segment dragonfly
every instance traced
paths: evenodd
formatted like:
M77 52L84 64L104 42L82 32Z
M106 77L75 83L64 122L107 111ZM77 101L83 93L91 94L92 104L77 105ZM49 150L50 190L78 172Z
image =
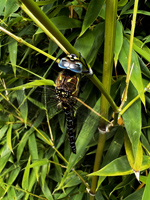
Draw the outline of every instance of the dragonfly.
M79 74L84 73L92 75L92 70L89 70L83 71L83 64L75 54L70 54L63 58L62 58L58 64L59 67L63 69L63 70L58 76L56 80L56 85L55 89L56 93L56 98L58 102L58 106L60 106L64 112L66 117L67 127L68 137L71 149L74 154L76 154L75 138L74 121L74 108L76 104L78 95L79 93L79 83L80 81L78 76L76 75Z
M62 125L64 121L63 118L59 117L59 116L63 116L59 112L58 118L53 119L58 113L58 108L60 108L64 112L69 142L71 149L71 150L75 155L76 153L76 141L75 137L77 130L76 126L76 121L80 121L77 125L80 124L80 128L83 121L84 121L85 115L82 117L83 112L81 112L78 116L78 114L81 110L82 109L77 109L79 102L85 105L81 108L84 109L85 106L89 108L85 111L87 115L87 110L91 108L81 101L82 96L85 101L88 97L90 93L90 89L87 88L89 84L87 85L85 89L86 91L81 92L81 87L79 87L83 84L81 82L82 74L86 74L91 76L93 72L92 71L91 69L83 70L83 68L87 68L80 60L75 54L70 54L65 57L61 59L60 60L58 64L59 68L63 69L62 70L58 75L56 79L55 85L55 89L47 88L46 86L46 97L47 95L46 102L48 103L49 111L49 119L51 119L53 125L56 125L57 123L56 119L60 119L61 126L60 127L61 131L63 131ZM40 107L45 109L42 105L42 103L40 106L33 102L32 98L32 94L31 96L27 96L28 100L29 100L34 104L40 108ZM37 94L33 93L35 101L37 98L37 102L39 102L40 94L39 90ZM57 106L55 106L49 103L54 103L54 99L55 101L55 105L57 102ZM97 92L92 91L94 95L92 96L95 96ZM99 117L103 117L97 113L95 114L99 116ZM80 116L82 119L82 123L79 119ZM84 93L86 97L85 99L84 97ZM79 97L79 93L80 95L80 100ZM91 111L94 112L94 110ZM91 83L90 86L92 85Z

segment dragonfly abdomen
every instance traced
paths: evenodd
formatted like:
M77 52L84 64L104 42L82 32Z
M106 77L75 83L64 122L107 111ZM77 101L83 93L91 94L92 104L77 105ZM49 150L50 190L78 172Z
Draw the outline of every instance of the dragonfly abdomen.
M68 109L64 109L65 117L66 115L67 129L69 143L73 153L76 154L75 138L74 121L73 111L71 111Z
M75 73L65 70L58 75L56 82L56 89L55 87L57 102L58 100L58 106L62 108L64 112L66 117L67 127L68 138L69 140L70 146L72 150L72 152L76 154L75 139L74 120L74 108L76 104L76 97L78 96L79 86L79 79L75 74Z

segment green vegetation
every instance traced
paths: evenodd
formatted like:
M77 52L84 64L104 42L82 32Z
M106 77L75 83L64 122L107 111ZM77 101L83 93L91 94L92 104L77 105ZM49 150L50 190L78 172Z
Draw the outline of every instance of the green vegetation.
M146 200L150 198L149 190L150 178L149 174L150 162L150 116L149 112L150 104L150 73L149 69L150 57L150 24L148 23L150 6L149 1L127 0L100 0L83 1L79 0L70 1L52 0L35 1L31 0L2 0L0 4L0 97L0 198L4 200L52 199L89 200L115 200L119 199L128 200ZM84 58L95 74L91 77L82 76L80 84L81 92L79 98L96 111L103 117L97 115L78 102L76 110L76 129L77 139L76 143L77 153L72 155L66 134L66 126L64 113L58 109L54 91L55 81L60 71L57 64L60 58L70 53L75 53L84 64Z

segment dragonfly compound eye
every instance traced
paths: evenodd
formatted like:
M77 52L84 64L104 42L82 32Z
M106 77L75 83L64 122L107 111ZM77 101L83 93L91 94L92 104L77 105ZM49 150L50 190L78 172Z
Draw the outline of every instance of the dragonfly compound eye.
M82 73L82 70L83 66L82 62L78 61L80 60L76 58L78 57L72 57L74 56L69 57L69 55L66 57L61 59L59 63L58 64L58 65L60 68L69 70L76 73Z

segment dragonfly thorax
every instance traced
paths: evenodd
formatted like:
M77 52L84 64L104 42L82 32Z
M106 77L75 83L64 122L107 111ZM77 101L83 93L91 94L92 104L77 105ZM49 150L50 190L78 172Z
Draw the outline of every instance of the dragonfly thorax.
M69 142L73 153L76 153L75 140L74 120L74 108L76 104L76 100L77 101L75 97L79 96L78 95L79 89L79 79L76 75L75 73L69 71L69 70L68 70L61 71L56 80L56 85L55 89L57 102L58 102L57 107L62 108L65 114L67 123L67 129Z

